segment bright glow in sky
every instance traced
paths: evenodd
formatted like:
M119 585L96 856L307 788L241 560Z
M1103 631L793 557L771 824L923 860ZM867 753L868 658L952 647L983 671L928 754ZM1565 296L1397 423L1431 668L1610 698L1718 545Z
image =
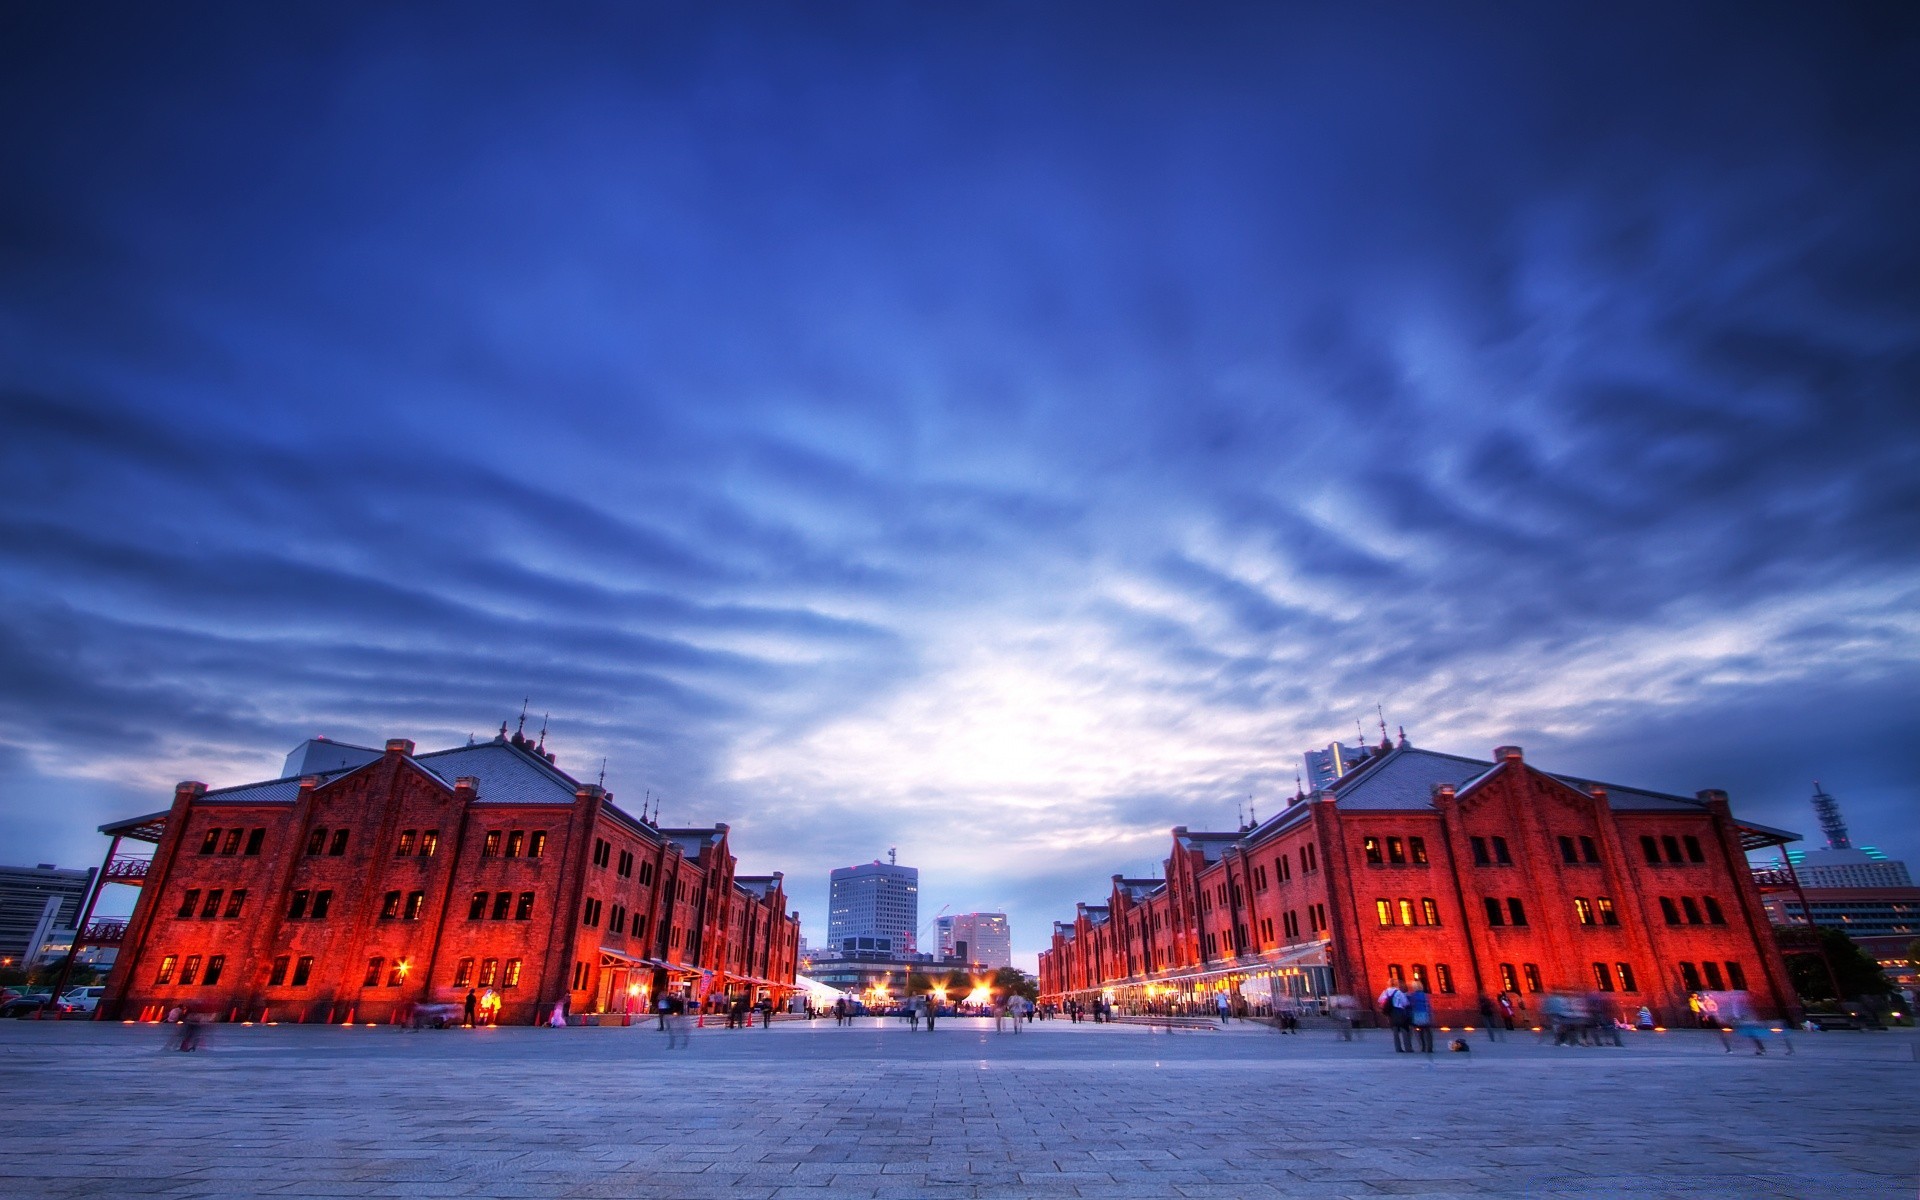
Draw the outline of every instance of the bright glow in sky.
M1857 839L1920 862L1912 780L1920 777L1920 265L1915 43L1846 10L1187 10L874 7L778 10L275 11L19 12L0 38L0 255L0 860L96 862L98 822L163 807L176 779L261 779L305 736L447 745L493 730L529 696L565 766L677 821L730 821L744 871L784 870L812 937L822 935L828 869L899 851L923 872L922 911L1007 910L1021 960L1114 873L1153 870L1174 824L1221 827L1292 792L1301 752L1373 726L1376 703L1419 744L1474 755L1516 741L1544 768L1684 793L1721 786L1752 819L1807 830L1813 778L1840 797Z

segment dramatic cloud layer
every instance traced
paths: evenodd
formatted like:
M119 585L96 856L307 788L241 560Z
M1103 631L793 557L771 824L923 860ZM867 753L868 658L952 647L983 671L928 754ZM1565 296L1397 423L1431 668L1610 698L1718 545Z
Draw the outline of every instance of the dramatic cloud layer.
M489 732L529 696L565 766L677 820L731 820L747 870L785 869L817 939L828 868L899 851L924 872L924 911L1007 908L1024 954L1115 870L1150 870L1173 823L1220 826L1291 794L1301 751L1372 725L1376 702L1420 744L1474 754L1516 740L1546 767L1676 791L1725 786L1752 818L1807 830L1813 777L1841 797L1859 839L1919 861L1913 783L1920 772L1920 163L1915 20L1858 9L1609 10L1599 22L1521 8L1380 10L1284 20L1276 11L881 7L541 15L525 8L344 16L329 10L15 10L0 37L0 407L0 859L92 862L98 821L161 807L175 779L258 779L301 737L449 743Z

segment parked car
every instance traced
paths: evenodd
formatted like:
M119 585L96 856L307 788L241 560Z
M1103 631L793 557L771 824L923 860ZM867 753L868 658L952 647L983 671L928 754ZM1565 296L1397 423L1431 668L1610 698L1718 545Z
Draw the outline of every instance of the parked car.
M90 985L72 988L61 996L61 1000L78 1013L93 1014L105 990L104 986Z
M31 1017L37 1012L65 1015L74 1011L71 1007L63 1002L55 1000L47 993L40 993L20 996L0 1007L0 1018L20 1018Z

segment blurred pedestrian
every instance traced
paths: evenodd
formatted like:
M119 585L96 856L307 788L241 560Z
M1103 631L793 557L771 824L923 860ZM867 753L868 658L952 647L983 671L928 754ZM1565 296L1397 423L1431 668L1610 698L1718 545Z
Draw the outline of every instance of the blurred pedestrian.
M1377 1003L1387 1019L1393 1034L1395 1052L1413 1053L1413 1044L1409 1011L1410 997L1397 983L1390 982L1377 998Z
M1485 1027L1490 1041L1498 1041L1498 1028L1500 1021L1497 1006L1491 997L1483 992L1479 998L1479 1010L1481 1019Z

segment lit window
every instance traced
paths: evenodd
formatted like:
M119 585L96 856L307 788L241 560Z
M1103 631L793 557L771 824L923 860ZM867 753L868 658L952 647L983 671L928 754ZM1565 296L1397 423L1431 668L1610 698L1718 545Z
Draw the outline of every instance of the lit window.
M400 835L396 851L396 857L408 857L413 855L417 834L416 830L404 830Z
M286 980L290 961L289 956L281 955L274 958L268 986L282 986Z
M224 856L232 856L239 852L244 831L236 828L228 831L223 841L220 853Z
M530 920L533 913L535 894L529 891L520 893L517 900L514 916L515 920Z
M1393 912L1391 902L1385 898L1376 900L1376 910L1378 922L1381 927L1390 927L1393 923Z
M1405 849L1400 837L1388 837L1387 842L1387 854L1389 862L1393 864L1404 864L1406 860Z
M385 893L380 914L381 919L394 919L399 915L402 893L396 889Z
M473 958L469 957L460 959L457 963L455 977L453 983L455 987L465 987L471 985L475 963Z
M1363 850L1366 862L1375 865L1382 864L1383 858L1380 840L1375 837L1366 837L1363 841Z
M1398 902L1398 912L1400 923L1406 926L1412 926L1416 924L1414 904L1411 899L1402 898Z
M520 981L522 963L522 959L514 958L506 961L500 985L503 989L517 987Z
M527 851L527 856L533 858L542 857L548 836L545 830L535 830L530 836Z
M1573 901L1578 921L1581 925L1590 926L1596 924L1593 907L1590 901L1584 898L1575 898Z
M487 858L499 856L503 834L498 830L493 830L486 833L483 840L482 857Z
M490 957L481 960L478 984L483 987L491 986L496 982L498 970L498 960Z
M1615 968L1619 981L1621 991L1629 993L1637 992L1634 975L1630 964L1623 962L1616 962Z
M489 897L489 893L485 891L480 891L472 894L470 901L469 914L468 919L476 921L484 919Z
M405 960L395 960L389 968L386 986L391 987L400 986L403 982L408 969Z
M1431 898L1425 898L1421 901L1424 923L1430 926L1438 926L1440 922L1436 901Z
M1608 926L1617 926L1619 922L1618 915L1610 898L1604 897L1598 897L1595 902L1601 924Z
M1508 963L1500 963L1499 968L1502 981L1503 991L1509 993L1518 993L1519 989L1518 978L1514 966Z
M525 837L522 831L514 830L509 833L506 840L505 857L512 858L520 857L524 846Z
M1388 981L1391 986L1404 987L1404 975L1402 967L1398 964L1389 964L1387 968Z
M1535 993L1541 992L1543 988L1541 975L1537 964L1527 963L1522 967L1526 982L1528 991Z
M419 844L418 853L420 857L432 857L436 853L438 840L438 830L429 830L422 833Z
M163 956L155 981L156 986L168 984L172 981L177 962L177 956L171 954Z
M1598 989L1604 992L1611 992L1615 990L1613 974L1605 962L1596 962L1592 964L1595 982Z
M1411 975L1414 982L1424 990L1431 990L1427 970L1423 964L1413 964L1411 968Z
M419 919L424 905L424 891L414 891L409 893L406 899L404 911L404 919L410 921Z
M1438 991L1443 994L1453 994L1456 989L1450 966L1446 964L1436 964L1434 968Z

